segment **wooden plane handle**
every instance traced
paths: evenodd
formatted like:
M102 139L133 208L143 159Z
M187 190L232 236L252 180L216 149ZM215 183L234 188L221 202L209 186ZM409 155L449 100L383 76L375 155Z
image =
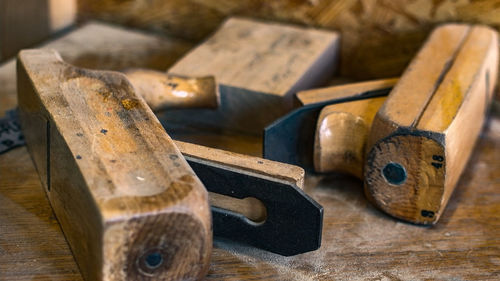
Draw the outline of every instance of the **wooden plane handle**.
M212 245L211 219L207 193L202 184L140 95L136 94L125 75L116 72L96 71L79 68L66 64L54 50L26 50L19 53L18 61L18 97L21 123L28 147L55 213L60 223L84 278L88 280L199 280L207 273Z
M136 93L143 97L154 112L167 109L186 108L217 108L220 102L220 96L214 76L210 76L194 78L175 75L152 70L142 69L129 69L124 72L130 82L134 87Z
M313 161L315 171L321 173L337 172L350 174L362 179L367 137L376 113L384 101L385 97L370 98L333 104L325 106L319 114L314 138ZM307 105L326 101L342 97L347 95L352 96L360 95L367 92L385 89L393 87L399 79L389 78L334 86L298 92L296 96L301 105Z
M373 119L376 113L387 97L376 97L362 100L330 105L323 108L320 113L317 124L313 156L315 171L322 173L335 172L346 173L357 177L363 179L363 169L365 158L366 141L370 130Z
M488 27L453 24L440 26L433 32L391 92L374 119L368 142L369 151L367 155L365 171L365 192L370 200L381 209L394 217L418 224L435 224L442 214L474 147L475 142L481 130L488 107L491 102L498 72L498 34Z

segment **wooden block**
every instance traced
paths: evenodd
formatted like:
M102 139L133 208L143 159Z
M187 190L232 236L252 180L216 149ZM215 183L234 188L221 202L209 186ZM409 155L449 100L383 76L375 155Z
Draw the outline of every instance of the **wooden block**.
M187 76L199 76L214 75L220 85L221 107L216 111L205 110L195 113L178 111L170 112L163 117L164 123L179 122L202 125L208 127L231 129L251 133L260 134L265 126L293 108L293 94L301 90L320 85L332 77L336 64L339 41L339 36L333 32L273 23L266 23L238 18L231 18L221 25L217 32L204 43L193 50L168 70L168 73Z
M210 212L206 190L142 98L136 94L124 75L119 73L81 69L64 63L56 52L45 50L28 50L20 52L18 64L18 91L21 122L29 150L53 209L60 223L85 280L191 280L203 278L208 269L212 243Z
M435 224L441 215L467 162L483 124L486 112L491 101L498 71L498 37L496 32L486 27L450 24L437 28L431 35L390 94L387 100L375 117L368 142L369 151L365 169L365 193L379 208L395 217L415 223L424 224Z
M34 44L38 43L47 38L54 33L70 26L75 22L77 11L76 0L25 0L21 2L14 0L2 0L0 3L0 61L13 57L22 48L30 47Z

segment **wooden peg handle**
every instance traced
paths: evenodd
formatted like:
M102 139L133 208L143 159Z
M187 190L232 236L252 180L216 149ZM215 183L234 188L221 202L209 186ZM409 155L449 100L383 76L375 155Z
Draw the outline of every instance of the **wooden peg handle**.
M395 217L418 224L435 224L442 214L472 151L483 124L496 82L498 67L498 37L495 31L487 27L451 24L436 28L396 85L375 117L368 142L369 152L367 156L365 172L365 193L379 208Z
M385 97L379 97L362 100L330 105L323 108L318 118L313 155L315 171L320 173L333 172L347 173L362 179L365 156L366 142L374 116L385 100Z
M124 75L116 72L95 71L74 67L64 62L54 50L26 50L19 53L18 62L18 96L21 122L28 147L47 193L49 200L67 238L85 280L197 280L203 278L208 269L212 244L210 212L207 193L203 186L143 99L134 92L133 88Z
M209 76L196 78L192 78L174 75L152 70L140 69L131 69L124 72L130 82L134 87L136 93L143 97L154 112L167 109L186 108L217 108L220 102L220 97L214 76Z

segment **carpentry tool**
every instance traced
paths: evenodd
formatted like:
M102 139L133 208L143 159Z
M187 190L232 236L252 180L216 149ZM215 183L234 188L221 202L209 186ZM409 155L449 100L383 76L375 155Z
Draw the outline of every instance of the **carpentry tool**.
M321 109L328 105L359 100L387 95L393 86L392 81L382 80L357 84L338 86L300 92L297 94L298 100L304 104L303 106L298 108L277 120L269 126L265 128L264 133L263 148L264 158L276 161L300 166L307 170L313 170L313 150L317 120Z
M363 178L363 169L365 158L366 142L372 123L374 116L385 100L385 97L377 97L361 100L334 104L326 106L320 112L317 123L315 136L313 156L314 168L316 172L324 173L331 172L337 172L350 174L361 179ZM376 90L381 88L393 86L397 81L397 79L385 79L373 81L356 83L322 89L306 91L297 94L297 98L302 105L329 99L338 95L338 91L359 91Z
M234 241L246 243L282 255L292 255L318 249L321 243L322 221L322 207L302 191L304 172L302 168L281 163L192 144L175 141L177 146L210 192L210 201L213 207L214 227L214 234ZM149 93L152 100L156 100L155 95L164 95L162 90ZM22 138L22 134L17 130L14 138ZM16 127L16 119L10 119L9 123ZM251 216L255 212L259 217Z
M136 94L124 75L114 72L96 71L77 68L65 63L55 51L45 50L27 50L20 52L18 62L18 97L20 120L29 150L55 213L60 223L83 276L88 280L180 280L203 278L208 270L212 244L211 223L207 192L142 98Z
M435 224L441 216L471 153L483 123L488 106L491 101L498 70L498 37L496 32L488 27L451 24L442 26L433 31L427 41L407 69L375 117L368 141L369 152L367 156L365 171L365 193L378 208L397 218L419 224Z
M168 73L183 76L203 76L212 75L216 77L219 84L221 96L221 106L216 110L198 110L196 115L184 110L172 110L159 118L169 131L171 125L188 123L200 128L210 128L223 129L257 135L261 135L264 127L293 109L293 95L298 91L323 85L332 77L337 65L338 52L340 45L340 37L338 33L330 31L241 18L231 17L223 23L215 33L200 45L192 50L168 69Z

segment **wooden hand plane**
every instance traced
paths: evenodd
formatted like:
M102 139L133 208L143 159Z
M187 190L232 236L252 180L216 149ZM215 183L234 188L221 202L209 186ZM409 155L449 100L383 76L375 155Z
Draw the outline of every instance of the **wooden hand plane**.
M365 169L365 193L376 206L394 217L418 224L435 224L442 214L474 147L492 98L498 71L498 37L496 32L488 27L452 24L442 26L433 31L429 38L402 76L375 117L367 142L368 151Z
M137 95L124 75L114 72L85 70L66 64L55 51L39 50L26 50L19 53L18 62L18 98L20 119L27 145L51 204L85 279L90 280L186 280L200 279L207 273L212 245L212 230L207 192L200 181L141 96Z

